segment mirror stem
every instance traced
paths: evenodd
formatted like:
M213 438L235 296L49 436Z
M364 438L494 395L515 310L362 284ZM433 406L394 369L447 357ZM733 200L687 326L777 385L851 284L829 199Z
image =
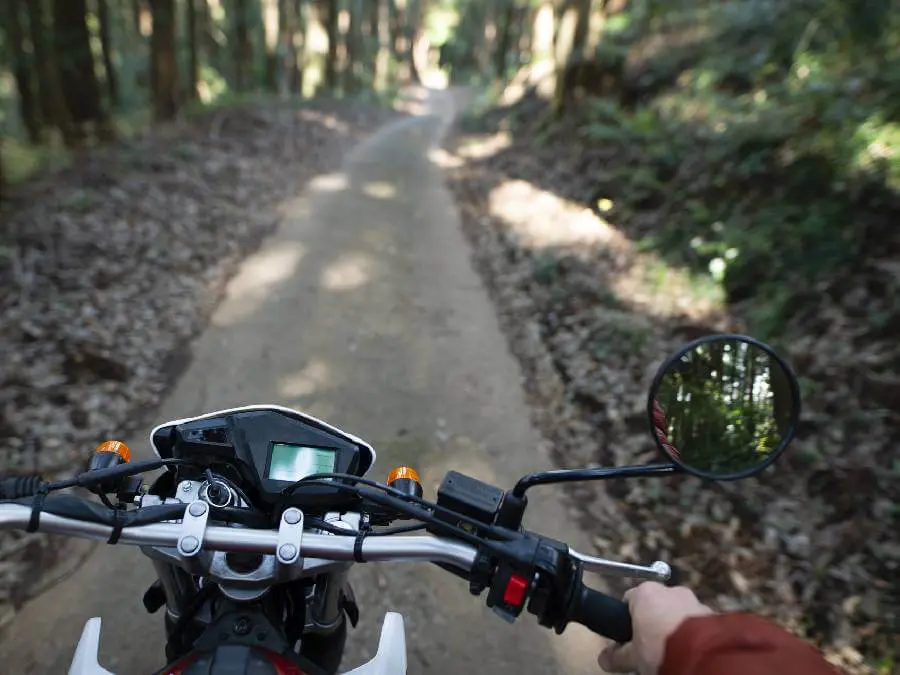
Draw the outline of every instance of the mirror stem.
M512 491L512 495L520 499L524 497L526 491L532 487L538 485L581 481L602 480L612 478L664 476L682 472L681 468L674 464L662 464L635 465L620 467L603 467L580 469L563 469L529 474L520 479Z

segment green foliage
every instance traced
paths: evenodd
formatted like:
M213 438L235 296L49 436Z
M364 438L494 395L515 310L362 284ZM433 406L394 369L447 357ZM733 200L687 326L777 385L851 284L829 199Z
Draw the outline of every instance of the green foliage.
M607 175L598 175L597 192L634 211L664 210L661 229L644 241L671 262L700 270L724 285L732 301L754 296L764 298L756 316L772 335L816 284L860 262L894 202L900 181L900 12L888 12L886 0L861 8L828 0L741 0L723 3L682 0L674 3L647 5L647 14L610 38L611 46L597 52L597 60L615 68L627 47L633 64L615 95L587 100L580 133L588 142L619 146L625 159Z

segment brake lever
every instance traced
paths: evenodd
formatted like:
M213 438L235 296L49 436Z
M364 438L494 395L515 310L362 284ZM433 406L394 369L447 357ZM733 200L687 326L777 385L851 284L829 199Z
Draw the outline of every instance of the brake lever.
M610 574L621 577L642 579L666 583L672 576L672 567L664 561L655 561L650 566L637 565L591 556L569 549L569 555L574 559L582 563L584 569L601 574Z

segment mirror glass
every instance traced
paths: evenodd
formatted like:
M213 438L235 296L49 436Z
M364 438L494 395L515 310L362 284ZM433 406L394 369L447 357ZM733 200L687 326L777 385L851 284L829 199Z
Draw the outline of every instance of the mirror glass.
M656 377L648 406L654 436L662 451L683 468L696 475L720 480L746 477L765 468L784 450L793 437L799 412L799 390L795 377L770 347L741 336L716 336L692 343L664 365Z

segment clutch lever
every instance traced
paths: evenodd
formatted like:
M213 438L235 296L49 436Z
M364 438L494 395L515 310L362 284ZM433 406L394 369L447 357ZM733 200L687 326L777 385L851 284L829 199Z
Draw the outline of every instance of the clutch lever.
M665 583L669 581L672 575L672 567L664 561L656 561L648 566L631 564L587 555L570 549L569 554L572 558L582 563L583 569L601 574L611 575L620 577L642 579Z

